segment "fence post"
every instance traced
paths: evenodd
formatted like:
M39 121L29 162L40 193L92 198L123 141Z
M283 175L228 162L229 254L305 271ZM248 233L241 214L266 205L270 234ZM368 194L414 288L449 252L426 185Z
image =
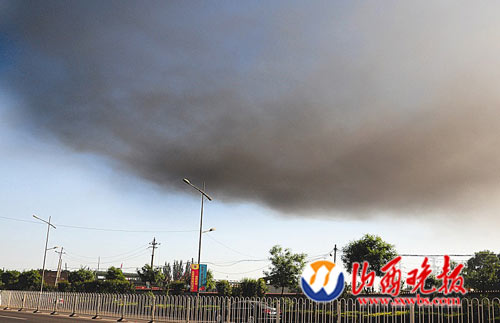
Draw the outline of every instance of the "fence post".
M25 291L23 294L23 298L21 307L18 311L20 312L23 311L24 307L25 307L26 293Z
M229 323L230 323L231 315L231 298L228 297L227 300L226 317L226 322Z
M72 313L68 316L73 317L77 316L76 313L76 308L78 301L78 294L75 294L75 299L73 303L72 309Z
M340 299L337 299L337 323L341 323L341 304Z
M276 309L276 318L275 322L278 323L280 322L280 299L277 300Z
M11 309L10 308L11 297L12 291L9 291L9 295L7 305L4 309L5 310Z
M97 294L97 301L96 312L94 317L91 318L93 319L97 319L101 317L99 317L99 313L101 302L101 295L99 294Z
M186 322L187 323L191 322L190 321L190 312L191 298L192 297L188 296L187 305Z
M49 314L53 315L57 315L58 314L57 311L58 298L58 294L55 295L54 306L53 311Z
M123 295L122 300L121 316L117 321L117 322L121 322L125 320L124 317L124 310L126 302L126 295Z
M151 309L151 320L147 323L154 323L155 321L155 313L156 303L156 299L154 295L153 295L151 299L152 300Z
M414 304L411 304L410 307L410 323L415 323L415 309Z

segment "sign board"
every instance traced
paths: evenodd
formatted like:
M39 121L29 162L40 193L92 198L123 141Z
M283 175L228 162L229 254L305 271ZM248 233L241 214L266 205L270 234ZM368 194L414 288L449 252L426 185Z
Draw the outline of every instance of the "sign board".
M199 291L204 291L206 290L207 280L207 265L205 264L201 264L199 268Z
M193 292L198 292L199 284L199 278L200 280L199 273L199 264L191 264L191 287L190 291Z

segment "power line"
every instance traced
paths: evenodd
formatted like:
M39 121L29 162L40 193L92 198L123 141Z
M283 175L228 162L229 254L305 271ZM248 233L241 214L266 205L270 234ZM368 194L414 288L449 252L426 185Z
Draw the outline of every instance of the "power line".
M215 242L227 249L244 256L247 257L255 258L254 256L246 254L232 248L221 242L209 235L206 236L208 237Z
M230 267L240 263L247 262L256 262L269 261L269 259L242 259L244 260L239 260L231 262L222 263L216 264L218 263L206 262L204 263L208 264L219 267Z
M232 272L232 273L216 271L217 270L212 270L213 272L223 274L231 275L244 274L253 272L257 271L262 270L268 267L268 265L262 267L257 269L244 272Z
M148 245L147 244L139 247L130 251L129 251L119 254L111 256L99 256L102 258L116 258L131 254L138 252L140 250L146 250L146 249ZM72 255L80 258L95 259L95 256L85 256L79 255L75 253L71 253Z

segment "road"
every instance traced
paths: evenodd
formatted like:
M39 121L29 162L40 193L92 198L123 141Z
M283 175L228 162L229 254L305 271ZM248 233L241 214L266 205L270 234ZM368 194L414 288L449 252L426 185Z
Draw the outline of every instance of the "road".
M76 322L96 322L96 320L92 320L91 317L69 317L68 314L52 315L48 313L36 313L36 314L31 311L27 311L19 312L16 310L0 310L0 323L21 323L26 322L49 323ZM116 322L116 319L109 319L103 318L98 320L98 322ZM148 321L132 320L127 320L127 322L139 322L143 323Z

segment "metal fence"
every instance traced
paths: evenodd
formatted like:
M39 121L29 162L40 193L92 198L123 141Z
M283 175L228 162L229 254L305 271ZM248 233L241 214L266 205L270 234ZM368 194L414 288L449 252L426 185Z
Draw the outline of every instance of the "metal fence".
M40 296L40 292L22 291L0 291L0 305L2 309L35 310L77 316L99 317L104 316L122 320L141 319L151 321L176 322L245 322L253 323L264 322L300 323L304 322L319 323L365 322L383 323L430 322L434 323L475 322L500 322L500 302L499 298L489 299L461 299L461 306L423 306L361 305L354 299L341 299L328 303L318 303L302 298L243 298L208 296L153 296L145 294L104 294L45 292Z

